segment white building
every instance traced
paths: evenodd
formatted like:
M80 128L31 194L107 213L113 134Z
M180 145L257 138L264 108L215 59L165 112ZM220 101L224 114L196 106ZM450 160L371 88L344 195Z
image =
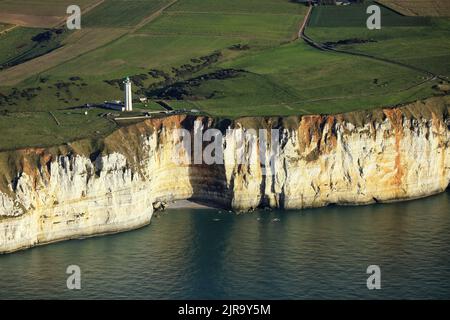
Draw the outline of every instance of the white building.
M129 78L127 77L123 83L125 84L124 89L125 87L125 100L123 104L120 100L110 101L105 101L103 105L104 108L120 111L122 112L127 111L132 111L133 109L132 101L133 97L132 98L131 82Z
M131 82L128 76L124 82L125 86L125 111L132 111L132 97Z

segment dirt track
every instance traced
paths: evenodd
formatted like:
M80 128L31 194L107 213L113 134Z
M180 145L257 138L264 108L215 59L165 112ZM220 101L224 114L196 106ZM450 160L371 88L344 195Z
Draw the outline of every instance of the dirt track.
M0 31L0 35L4 34L18 27L17 25L15 25L11 26L11 27L4 30Z

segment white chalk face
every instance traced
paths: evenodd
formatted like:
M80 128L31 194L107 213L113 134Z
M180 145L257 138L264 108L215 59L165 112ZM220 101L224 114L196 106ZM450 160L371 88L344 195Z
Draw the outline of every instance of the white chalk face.
M211 128L204 130L202 121L195 121L193 132L183 129L177 129L173 130L173 140L175 144L171 157L174 164L179 165L224 165L226 159L228 165L247 165L261 170L261 175L274 175L276 171L276 164L279 160L280 152L280 135L284 133L279 129L258 129L260 130L238 128L232 129L228 128L223 134L219 129Z

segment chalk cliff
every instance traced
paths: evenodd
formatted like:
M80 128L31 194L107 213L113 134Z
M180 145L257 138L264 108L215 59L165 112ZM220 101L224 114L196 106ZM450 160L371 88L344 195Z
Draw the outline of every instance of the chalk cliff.
M214 119L201 116L176 115L158 119L151 119L124 127L102 139L76 141L63 146L47 148L31 148L0 153L0 254L50 242L128 230L148 224L152 218L154 202L182 199L195 199L240 211L245 211L261 207L282 208L286 209L325 206L331 204L362 204L418 198L444 191L450 183L450 104L447 98L435 98L401 107L323 116L241 118L234 120ZM174 130L181 128L193 133L215 128L223 132L223 164L178 164L173 155L186 156L185 150L179 148L181 140L174 138ZM261 145L256 146L241 133L254 129L278 130L280 136L267 141L265 154L269 155L272 146L279 143L279 152L271 166L263 166L258 160L261 156ZM241 153L247 162L239 164L235 157ZM226 131L240 127L244 131Z

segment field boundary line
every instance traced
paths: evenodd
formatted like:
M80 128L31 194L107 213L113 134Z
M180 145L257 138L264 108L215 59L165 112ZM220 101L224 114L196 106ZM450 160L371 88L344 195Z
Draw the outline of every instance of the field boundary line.
M167 9L171 7L177 3L178 1L179 0L174 0L169 3L161 8L157 11L151 14L150 16L146 17L142 20L135 26L132 29L130 33L133 33L140 29L157 18Z
M144 25L152 21L161 15L162 12L171 6L178 2L178 0L174 0L149 16L149 17L143 19L139 24L132 28L116 28L119 30L123 30L124 32L115 38L97 47L88 50L66 60L53 66L51 66L31 76L37 77L44 72L47 72L61 65L61 64L70 62L92 52L110 45L120 40L126 36L134 34L136 31ZM95 6L91 6L90 9L91 10L105 1L106 0L100 0ZM102 29L100 28L86 28L93 30L98 29ZM61 48L63 48L67 45L65 45ZM33 59L29 61L33 61ZM27 79L32 77L28 77Z

